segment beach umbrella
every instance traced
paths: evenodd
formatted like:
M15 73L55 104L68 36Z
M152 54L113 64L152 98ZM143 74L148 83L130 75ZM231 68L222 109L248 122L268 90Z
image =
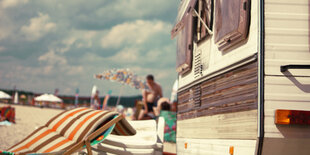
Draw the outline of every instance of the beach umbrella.
M107 104L109 99L112 92L112 90L109 90L107 94L105 95L104 100L102 106L102 110L104 110Z
M177 97L178 85L178 80L179 79L175 80L172 90L171 94L170 101L173 102L177 101Z
M75 98L75 105L77 108L78 102L79 92L79 88L76 89Z
M63 100L58 97L52 94L49 94L50 103L51 102L63 102L61 101Z
M139 89L148 89L148 88L145 81L142 79L145 79L138 76L128 69L113 69L111 70L107 70L100 74L96 74L95 77L95 78L103 80L106 80L114 82L118 82L125 85L128 85L134 88Z
M91 96L92 97L94 97L96 94L97 90L97 86L95 84L92 89Z
M0 91L0 99L10 99L11 97L11 96L2 91Z
M49 95L47 94L42 94L42 95L35 97L35 101L45 101L49 100Z
M26 97L23 93L20 97L22 99L26 99Z
M62 99L59 98L52 94L43 94L37 97L35 97L35 101L51 102L62 102Z
M14 97L13 103L16 104L20 103L19 102L19 98L18 93L16 90Z
M127 85L136 89L142 89L140 90L147 89L148 89L148 87L145 81L143 79L145 78L142 78L133 73L131 70L127 69L114 69L110 70L107 70L100 74L96 74L95 77L95 78L103 80L106 80L114 82L118 82L122 84L122 85L118 98L116 106L118 105L120 101L120 97L122 93L123 87L125 85Z
M90 108L93 106L94 102L94 98L96 94L97 90L97 86L95 84L92 88L90 102Z

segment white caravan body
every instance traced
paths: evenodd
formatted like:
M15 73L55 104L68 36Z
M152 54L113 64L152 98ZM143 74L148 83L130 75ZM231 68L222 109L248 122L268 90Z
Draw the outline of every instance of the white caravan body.
M309 15L310 9L310 0L182 0L179 7L176 23L171 32L172 38L177 39L177 71L179 75L177 127L177 154L228 155L310 155L310 149L310 43L310 19Z

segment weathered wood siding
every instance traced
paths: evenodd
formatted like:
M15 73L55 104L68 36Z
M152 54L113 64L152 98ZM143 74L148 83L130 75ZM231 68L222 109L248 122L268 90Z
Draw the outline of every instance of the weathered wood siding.
M255 61L223 74L196 85L190 88L183 91L179 92L178 97L178 120L182 120L211 115L233 112L243 111L257 109L257 97L258 93L257 76L258 71L257 65L257 61Z
M178 120L177 125L177 138L208 139L248 139L255 140L257 137L257 110L249 110L251 111L246 111L230 113L220 114L210 116L206 116L183 120Z

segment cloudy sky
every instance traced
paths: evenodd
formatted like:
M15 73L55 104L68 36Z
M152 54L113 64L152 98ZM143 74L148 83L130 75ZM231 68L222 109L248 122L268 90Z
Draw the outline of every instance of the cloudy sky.
M114 68L129 68L140 76L144 76L150 73L154 74L156 81L162 85L164 96L169 97L173 83L177 76L175 69L175 59L176 41L170 39L170 32L175 21L179 0L65 0L0 0L0 89L13 89L15 85L17 89L31 91L38 93L53 93L55 89L59 88L59 94L73 95L78 87L81 95L89 95L93 85L97 85L102 96L111 89L113 95L118 95L121 85L117 83L94 79L93 75ZM128 87L124 87L123 95L132 95L141 94L138 90Z

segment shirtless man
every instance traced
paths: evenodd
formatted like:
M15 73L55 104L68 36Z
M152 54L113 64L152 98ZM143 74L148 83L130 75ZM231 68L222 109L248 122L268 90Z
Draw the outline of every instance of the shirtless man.
M143 98L144 110L141 111L139 117L139 119L142 119L144 115L150 112L152 112L154 113L153 107L156 107L158 99L162 97L162 90L160 85L154 81L154 79L153 75L149 75L146 77L147 83L148 88L149 86L149 90L143 90L142 94Z

